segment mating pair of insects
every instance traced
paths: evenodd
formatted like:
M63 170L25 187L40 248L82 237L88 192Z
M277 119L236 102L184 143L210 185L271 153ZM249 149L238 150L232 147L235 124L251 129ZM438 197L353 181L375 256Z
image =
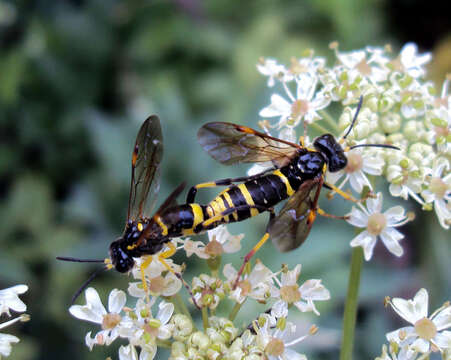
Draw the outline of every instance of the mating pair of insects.
M172 238L201 234L222 224L241 221L264 212L269 212L269 221L266 232L261 239L246 256L238 274L235 285L241 276L246 264L259 248L270 238L280 251L289 251L300 246L308 236L317 214L338 218L345 218L324 213L317 205L320 192L323 186L333 190L348 200L357 201L352 196L325 182L326 171L335 172L345 168L347 164L346 150L362 146L372 146L398 149L394 146L383 144L363 144L343 149L342 144L354 126L362 103L361 97L353 120L346 134L338 141L330 134L321 135L314 140L312 148L305 148L302 137L299 144L279 139L247 127L225 122L214 122L203 125L198 132L198 140L206 152L216 160L224 164L272 162L273 167L253 176L225 179L198 184L189 190L185 204L179 206L175 201L185 187L184 183L175 189L151 217L151 211L156 199L159 186L159 172L163 149L162 132L159 119L155 114L146 119L138 133L132 155L132 171L127 220L122 236L112 243L109 250L110 258L105 260L87 260L59 257L60 260L84 262L105 262L108 268L113 268L122 273L130 271L135 263L134 258L160 253L158 258L170 272L174 272L164 259L173 255L176 250L174 245L170 242ZM229 186L205 206L195 202L195 196L199 188ZM153 260L150 256L140 267L145 288L144 269ZM287 198L286 204L276 216L274 206ZM91 279L76 294L80 293Z

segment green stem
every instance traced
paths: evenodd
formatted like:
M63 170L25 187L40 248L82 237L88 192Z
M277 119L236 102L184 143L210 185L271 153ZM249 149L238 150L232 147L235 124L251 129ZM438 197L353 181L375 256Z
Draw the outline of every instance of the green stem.
M202 315L202 317L204 332L209 327L208 314L208 308L204 306L201 311Z
M355 328L357 311L358 301L358 297L360 282L360 278L363 261L363 249L360 247L355 247L352 251L348 288L344 312L343 321L342 341L341 344L340 360L352 360L352 355L354 340Z
M189 311L179 293L177 293L173 296L172 297L172 301L177 310L178 309L179 309L179 313L181 313L187 316L191 321L194 324L193 320Z
M333 129L337 134L338 135L340 134L340 130L337 122L327 111L323 110L319 110L318 112L322 117Z
M241 307L244 302L242 303L236 303L234 307L230 313L229 316L229 320L234 321Z

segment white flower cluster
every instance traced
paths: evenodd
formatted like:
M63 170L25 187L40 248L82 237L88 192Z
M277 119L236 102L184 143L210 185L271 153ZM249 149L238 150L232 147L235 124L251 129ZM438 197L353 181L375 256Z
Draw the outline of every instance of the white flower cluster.
M207 245L197 246L193 241L185 247L187 255L196 254L201 258L206 258L212 274L202 274L192 279L192 292L194 301L201 308L204 325L203 331L197 330L186 306L178 293L182 287L181 280L165 268L155 255L144 273L147 289L146 293L141 282L131 282L128 289L129 298L127 307L127 296L125 292L115 289L111 291L108 301L108 310L104 307L96 290L90 287L85 291L86 305L73 305L70 309L70 313L79 319L98 324L102 328L93 335L90 331L85 338L86 345L91 349L96 345L109 345L118 338L126 339L127 344L120 347L119 356L120 360L137 359L153 359L156 354L158 346L171 347L171 359L204 358L242 358L246 356L257 359L264 355L275 359L283 355L287 359L301 359L306 357L289 348L304 339L309 334L299 337L295 332L296 326L288 321L289 309L292 305L302 312L312 312L319 315L315 302L330 299L329 291L321 284L321 280L311 279L298 285L301 269L301 264L291 270L283 266L281 270L275 273L258 261L252 269L246 270L234 289L234 284L237 279L237 272L230 263L221 268L224 276L220 276L221 256L222 252L237 252L240 248L239 243L244 235L231 235L224 226L209 232L209 241ZM245 332L232 322L243 304L247 299L268 304L271 309L261 315L255 314L256 320L251 323ZM228 319L214 316L218 308L228 302L236 305ZM141 277L139 265L145 260L140 258L131 273L137 278ZM176 272L181 272L181 267L166 259L170 267ZM316 326L312 326L310 334L316 333ZM129 304L135 298L133 307ZM161 295L166 300L159 300Z
M22 312L26 311L26 306L18 295L25 293L28 289L28 285L17 285L12 287L0 290L0 315L5 313L11 317L10 310L16 312ZM17 343L21 340L17 337L9 334L0 333L0 359L2 356L7 357L11 354L11 343ZM28 321L30 317L26 314L23 314L15 318L0 324L0 329L5 328L19 321Z
M276 122L262 122L267 126L277 129L281 138L296 142L296 126L303 123L305 131L309 126L323 132L328 131L337 136L350 126L355 110L348 106L358 104L359 98L363 95L363 104L356 124L344 143L345 147L360 144L388 144L398 146L402 151L372 147L356 148L347 152L348 164L345 169L334 174L328 174L327 181L338 184L339 189L348 181L353 190L361 195L364 185L372 189L372 183L368 176L383 176L390 182L390 194L406 199L412 198L428 210L434 209L442 228L449 229L451 222L451 96L448 91L450 78L444 81L441 94L436 95L433 83L424 80L425 66L431 59L431 54L418 54L416 44L409 43L404 46L398 56L392 56L390 47L382 48L368 47L364 49L347 53L339 51L337 44L330 44L336 56L336 64L328 67L324 58L316 56L311 52L305 57L292 59L290 66L286 67L273 59L262 59L256 68L268 79L268 87L280 86L283 96L276 92L272 95L270 104L259 112L262 118L277 118ZM345 108L337 122L328 114L326 109L338 101Z
M391 306L396 313L411 325L399 329L392 332L388 333L386 337L389 342L389 347L384 345L381 357L376 358L376 360L413 360L428 359L432 353L440 353L443 360L448 360L451 355L451 331L446 329L451 329L451 306L449 300L430 315L428 317L428 292L424 289L420 289L412 300L407 300L400 298L387 299L387 303Z

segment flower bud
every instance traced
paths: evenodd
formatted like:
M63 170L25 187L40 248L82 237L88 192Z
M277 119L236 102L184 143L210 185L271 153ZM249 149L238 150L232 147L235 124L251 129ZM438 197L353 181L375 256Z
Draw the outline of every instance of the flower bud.
M384 132L389 133L393 133L399 130L401 127L402 120L400 115L395 113L392 113L392 114L382 117L380 123Z

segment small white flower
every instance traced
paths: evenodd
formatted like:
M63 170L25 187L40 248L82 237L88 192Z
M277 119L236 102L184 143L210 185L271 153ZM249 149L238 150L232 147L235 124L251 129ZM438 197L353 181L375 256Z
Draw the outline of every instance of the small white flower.
M314 301L324 301L330 299L330 292L321 284L321 280L317 279L312 279L305 281L300 287L297 283L301 270L301 265L299 264L292 270L286 271L282 271L280 282L276 277L275 280L279 288L274 290L271 296L279 299L274 305L275 309L279 306L284 307L288 310L288 306L292 304L296 306L300 311L305 312L313 311L316 315L320 315L315 306Z
M441 226L446 229L450 229L451 215L451 174L448 170L449 166L446 162L441 162L432 169L428 188L421 193L427 203L433 203L435 211L439 220Z
M159 255L151 255L152 260L148 266L144 269L144 273L147 283L148 291L149 289L151 295L171 296L179 292L182 286L182 282L174 273L169 271L158 258ZM142 286L142 281L134 283L130 283L128 290L129 294L135 297L139 297L144 298L146 294ZM141 276L142 276L140 267L142 262L146 261L147 257L143 257L135 259L136 265L132 270L132 274L135 279L141 280ZM181 273L182 270L180 265L176 264L172 259L164 259L164 261L174 272Z
M396 330L387 334L387 340L396 342L402 346L408 345L410 353L418 352L423 354L432 351L443 351L451 348L451 331L443 331L451 327L451 305L447 302L428 317L428 292L424 289L420 289L412 300L407 300L400 298L393 298L389 303L395 312L405 320L413 325Z
M228 232L226 225L221 225L209 231L208 232L209 243L205 245L200 241L194 241L188 240L184 242L183 247L186 252L188 257L195 253L199 258L206 259L222 255L224 253L231 253L238 252L241 248L241 239L244 238L244 234L234 235Z
M102 326L102 330L96 334L94 338L90 338L90 332L86 337L86 345L92 349L93 345L110 345L118 336L118 327L122 319L122 315L119 315L126 302L126 294L122 291L115 289L112 290L109 296L108 303L108 313L103 305L97 292L94 288L89 288L85 290L86 305L74 305L69 308L69 312L75 317L79 319L96 323Z
M400 52L399 57L399 62L401 66L400 70L401 70L409 75L414 78L422 77L425 73L425 69L422 67L426 64L432 59L431 53L417 54L418 48L415 43L408 43L403 46Z
M265 301L270 295L270 290L273 282L272 278L273 274L271 270L265 266L258 260L248 276L246 273L238 282L237 287L230 293L230 297L238 303L243 303L246 298L249 297L259 301ZM231 264L226 264L223 269L223 273L232 289L238 273Z
M296 328L292 323L287 323L285 329L281 330L277 328L271 328L267 321L264 326L257 329L256 343L263 351L266 356L269 360L278 360L282 359L287 360L307 360L306 356L290 349L290 347L298 344L310 335L305 335L291 341L287 340L296 332Z
M318 80L317 76L310 73L303 73L296 78L297 88L297 93L295 98L286 86L285 90L291 101L288 101L276 93L271 96L271 104L260 111L259 115L263 117L280 117L278 127L280 128L286 125L295 126L303 119L309 123L321 118L316 112L326 107L330 104L330 98L320 91L316 91Z
M382 353L380 357L375 358L375 360L414 360L418 359L419 354L415 352L410 351L408 346L404 346L399 349L399 345L395 350L393 346L389 346L389 350L385 344L384 344L382 348Z
M346 53L342 52L336 51L336 56L340 61L348 70L349 82L353 83L358 76L367 78L374 83L380 82L386 80L390 70L384 66L388 62L388 58L383 55L385 50L377 48L368 48L365 50L359 50ZM369 58L366 57L370 54Z
M282 81L289 81L294 77L289 74L284 65L278 64L276 60L272 59L261 59L260 63L257 64L257 70L262 74L268 77L267 85L270 87L273 87L275 83L275 79L279 79Z
M17 285L6 289L0 290L0 315L4 313L10 315L10 309L16 312L22 312L26 311L26 305L19 299L18 295L25 293L28 289L28 285Z
M223 285L221 280L215 277L210 276L206 274L200 274L200 277L194 277L192 281L192 289L196 303L202 306L207 307L211 309L215 309L219 304L220 300L224 298L224 290Z
M358 203L361 210L353 207L348 222L355 227L367 228L354 238L350 244L352 247L361 246L364 251L365 260L370 261L378 236L390 252L399 257L403 254L403 249L398 243L404 236L394 228L404 225L408 221L404 209L400 206L392 207L382 214L382 204L383 198L382 193L378 193L376 199L371 198L367 200L367 208Z

